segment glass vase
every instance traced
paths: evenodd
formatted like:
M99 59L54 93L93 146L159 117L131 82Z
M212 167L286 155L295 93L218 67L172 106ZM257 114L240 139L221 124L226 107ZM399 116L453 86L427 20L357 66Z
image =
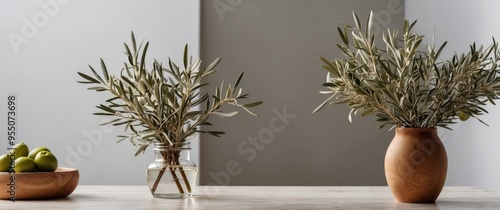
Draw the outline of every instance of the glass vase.
M197 183L198 170L195 164L190 159L190 147L189 142L174 143L172 146L165 143L156 142L154 145L155 161L148 165L146 177L147 179L148 185L153 196L157 198L188 198L192 196L195 187Z

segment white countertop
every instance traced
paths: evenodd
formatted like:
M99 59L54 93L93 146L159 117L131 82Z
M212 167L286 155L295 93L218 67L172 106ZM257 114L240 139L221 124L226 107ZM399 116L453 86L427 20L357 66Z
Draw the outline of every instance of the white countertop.
M81 185L68 197L63 199L34 201L18 200L14 202L6 200L0 200L0 209L47 209L54 210L63 209L67 210L88 209L210 209L218 210L225 209L423 209L427 210L436 209L500 209L500 194L474 187L445 187L435 204L417 204L399 203L395 201L387 187L358 187L324 186L301 187L283 186L270 187L266 186L199 186L195 192L195 197L188 199L159 199L152 197L147 186L131 186Z

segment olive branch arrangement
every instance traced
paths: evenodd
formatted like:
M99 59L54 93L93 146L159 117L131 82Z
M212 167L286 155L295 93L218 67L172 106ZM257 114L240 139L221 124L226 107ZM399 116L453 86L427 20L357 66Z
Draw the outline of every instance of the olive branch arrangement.
M221 117L231 117L237 115L239 111L229 112L223 112L222 105L230 105L239 107L254 116L258 115L249 109L263 103L258 101L242 104L240 100L249 98L249 94L243 92L238 86L242 78L243 72L238 76L234 84L229 84L225 87L223 82L215 90L215 94L210 96L202 88L210 84L203 82L204 78L216 72L214 69L222 59L218 58L205 68L200 68L201 60L188 58L188 45L185 46L183 57L184 71L169 58L167 69L155 59L152 68L148 72L145 61L149 42L142 43L138 46L133 32L131 33L132 49L125 43L125 53L128 58L119 76L114 76L109 74L104 61L101 59L101 75L96 72L93 67L89 65L90 70L94 76L79 72L78 73L84 80L79 83L96 85L87 89L100 92L105 91L114 95L106 103L97 106L101 111L93 114L112 117L112 120L101 125L123 126L128 134L120 135L118 142L128 139L138 148L135 157L142 152L152 143L156 141L163 143L174 150L167 150L163 155L167 165L175 165L179 163L180 150L175 149L197 133L207 133L218 137L225 133L221 131L208 131L200 130L199 126L213 125L208 120L211 115L217 115ZM183 189L177 178L176 184L180 193L192 192L192 188L187 179L183 179L187 189ZM166 168L162 168L153 186L152 191L154 193ZM184 170L169 167L169 171L174 175L178 172L185 178ZM198 110L197 106L205 106L204 110Z
M436 50L434 44L427 47L427 51L420 51L423 36L410 32L416 23L404 22L402 34L397 30L388 29L387 33L383 33L383 40L385 44L383 48L376 46L376 37L371 31L373 20L371 12L368 18L366 26L363 30L357 15L353 13L355 27L343 24L343 28L337 28L343 43L337 45L345 58L330 61L322 57L319 59L324 63L322 67L328 71L326 82L322 85L329 90L319 92L331 96L312 112L317 112L327 104L340 104L344 103L351 108L348 121L352 121L352 115L360 114L364 116L375 114L376 120L383 123L379 128L391 124L395 127L430 128L438 126L450 129L447 125L456 123L457 117L461 120L466 120L471 116L486 124L475 116L488 112L482 106L488 103L495 104L494 100L499 99L500 87L499 67L500 53L497 42L493 39L493 43L484 50L482 46L477 48L475 44L470 45L470 51L460 55L455 54L450 60L438 61L439 56L446 45L446 41Z

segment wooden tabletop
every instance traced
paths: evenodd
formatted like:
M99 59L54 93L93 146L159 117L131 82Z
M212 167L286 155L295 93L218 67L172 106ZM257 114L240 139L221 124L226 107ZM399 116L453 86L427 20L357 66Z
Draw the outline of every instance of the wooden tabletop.
M256 186L231 186L227 187L215 186L199 186L195 192L195 197L188 199L157 199L151 196L149 189L145 186L129 186L81 185L68 197L63 199L31 201L19 200L15 202L4 200L0 200L0 209L47 209L54 210L63 209L67 210L90 209L201 209L212 209L217 210L232 209L423 209L427 210L438 209L500 209L500 194L474 187L445 187L435 204L417 204L399 203L395 201L387 187L345 187L333 186L305 187L283 186L270 187Z

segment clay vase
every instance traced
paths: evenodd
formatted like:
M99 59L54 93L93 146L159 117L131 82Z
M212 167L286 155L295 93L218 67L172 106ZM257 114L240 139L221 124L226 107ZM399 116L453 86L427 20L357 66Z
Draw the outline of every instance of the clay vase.
M400 202L415 203L433 203L438 197L444 185L447 173L447 155L444 147L439 137L438 137L436 128L397 128L395 135L387 150L384 163L386 180L396 200Z

